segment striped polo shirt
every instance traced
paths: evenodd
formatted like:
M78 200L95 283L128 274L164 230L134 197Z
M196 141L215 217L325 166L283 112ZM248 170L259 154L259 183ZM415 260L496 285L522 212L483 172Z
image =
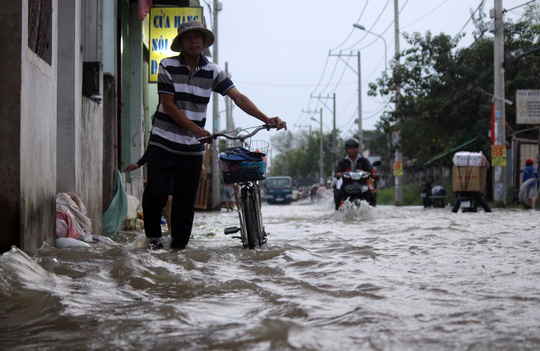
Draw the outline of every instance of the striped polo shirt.
M189 119L202 128L205 127L207 106L213 91L225 95L234 85L223 70L217 65L209 61L205 56L201 56L199 63L194 72L191 72L181 53L180 55L163 59L160 64L158 74L158 93L174 95L175 103L185 114ZM197 140L192 132L178 125L165 111L161 102L154 118L154 123L149 143L173 153L187 155L203 155L205 146Z

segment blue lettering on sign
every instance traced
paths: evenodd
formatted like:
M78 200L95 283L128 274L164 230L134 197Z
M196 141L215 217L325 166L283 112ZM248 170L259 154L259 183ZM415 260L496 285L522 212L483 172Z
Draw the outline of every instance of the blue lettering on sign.
M154 75L158 73L158 64L157 60L151 60L151 74Z
M153 22L154 28L161 28L162 20L162 16L155 16L154 19L154 24Z
M189 16L183 15L176 15L178 16L174 16L174 24L176 29L180 24L181 24L187 21L195 20L200 21L198 15Z
M170 28L170 20L168 16L164 14L162 15L158 15L154 17L154 21L153 22L154 28Z
M152 51L158 51L160 52L167 51L167 50L169 46L168 42L168 38L165 38L164 40L163 36L160 36L158 40L157 38L152 39Z
M174 22L175 28L179 28L177 27L182 23L181 18L181 16L174 16Z

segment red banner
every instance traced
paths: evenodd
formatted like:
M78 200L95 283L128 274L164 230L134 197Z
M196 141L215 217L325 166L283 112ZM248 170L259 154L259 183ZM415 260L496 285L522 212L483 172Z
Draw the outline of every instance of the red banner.
M152 4L152 0L138 0L138 16L141 21L143 20L150 11Z

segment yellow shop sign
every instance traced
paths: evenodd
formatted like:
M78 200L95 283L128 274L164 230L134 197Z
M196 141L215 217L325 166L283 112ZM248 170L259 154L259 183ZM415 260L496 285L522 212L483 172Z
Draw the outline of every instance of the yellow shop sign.
M196 20L202 22L202 7L153 7L150 12L150 75L149 82L157 82L158 76L158 70L160 61L164 58L178 55L178 53L170 50L170 47L177 34L177 29L180 24L192 20Z

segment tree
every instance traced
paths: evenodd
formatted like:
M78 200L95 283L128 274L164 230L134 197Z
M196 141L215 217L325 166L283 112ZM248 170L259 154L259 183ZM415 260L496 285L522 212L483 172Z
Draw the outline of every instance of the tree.
M276 135L271 138L271 143L277 153L272 160L272 167L269 171L269 175L286 175L290 176L294 179L306 178L319 179L319 166L320 132L309 133L304 131L297 134L288 131L286 135ZM323 153L324 175L327 177L332 174L331 156L328 145L331 145L332 133L323 134L324 155Z
M482 35L486 26L481 15L475 22L479 28L476 41L468 47L459 49L458 45L463 36L452 38L444 33L434 36L428 31L423 37L420 33L406 34L404 36L410 48L400 53L404 63L390 75L385 74L374 83L370 83L370 95L389 95L395 103L394 91L397 84L401 87L398 110L385 111L378 126L388 133L395 130L400 131L400 148L404 155L421 163L437 155L448 151L465 142L476 138L476 142L470 147L482 150L489 155L488 132L490 128L493 85L493 38ZM538 5L534 4L527 8L525 15L515 23L511 22L505 23L505 62L506 98L515 101L516 89L540 89L540 74L538 45L540 34L538 20L540 11ZM507 108L507 121L514 130L518 129L515 123L515 110Z

